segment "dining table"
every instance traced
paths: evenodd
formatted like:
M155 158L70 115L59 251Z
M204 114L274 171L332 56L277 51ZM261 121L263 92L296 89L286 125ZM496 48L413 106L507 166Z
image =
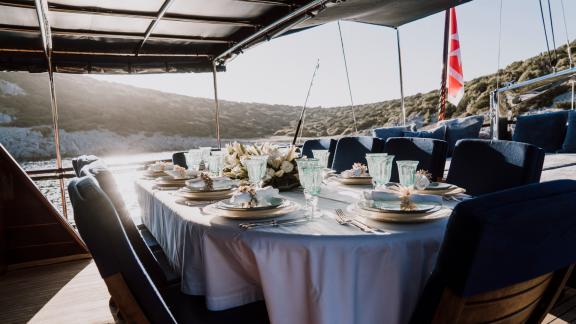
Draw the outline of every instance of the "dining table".
M443 201L444 216L435 220L421 223L392 223L363 219L363 223L378 231L364 231L355 226L337 221L335 213L338 208L350 217L356 216L350 206L362 198L362 192L371 186L344 185L336 181L326 181L318 197L318 216L311 220L276 226L257 226L246 230L238 225L251 221L226 218L209 212L208 202L193 203L189 206L181 203L174 190L159 190L152 180L138 179L135 184L142 213L142 221L158 241L173 268L181 277L180 289L183 294L205 296L207 309L215 311L224 310L261 300L265 301L271 324L407 323L429 276L433 269L451 211L458 201L453 199ZM282 197L303 207L278 219L300 219L305 217L305 199L302 190L280 192Z

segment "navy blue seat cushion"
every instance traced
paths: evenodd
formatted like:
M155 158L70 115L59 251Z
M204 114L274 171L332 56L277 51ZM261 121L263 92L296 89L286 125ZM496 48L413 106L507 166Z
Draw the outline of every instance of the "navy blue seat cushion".
M376 128L372 129L372 133L373 137L379 138L385 142L388 138L393 137L402 137L405 131L413 131L415 126L411 125L407 125L409 126L404 126L386 127Z
M478 140L462 140L458 142L454 151L446 181L466 189L468 194L479 195L537 182L539 182L542 170L544 158L544 151L533 145L518 142L495 140Z
M431 138L441 140L445 140L446 136L446 129L447 129L446 125L442 125L440 126L429 130L411 131L404 131L403 134L404 137Z
M366 153L377 152L382 151L382 145L381 141L375 138L366 136L361 136L359 137L344 137L338 140L334 156L334 160L332 165L332 169L339 173L352 168L353 164L357 162L365 164L367 163L365 157Z
M399 137L397 138L389 138L385 145L384 152L395 156L392 169L392 173L390 181L395 182L399 182L399 178L397 166L395 161L400 160L414 160L419 161L418 169L426 170L431 173L434 181L443 176L447 152L447 143L441 140L426 138Z
M122 196L118 189L112 173L106 168L92 164L82 168L82 173L94 177L101 188L112 203L118 215L122 225L139 259L142 263L156 285L162 289L166 286L177 281L173 278L177 276L171 271L165 271L166 267L161 267L153 253L163 253L157 241L149 231L145 227L139 228L136 226L126 206Z
M479 138L479 134L484 120L484 116L469 116L469 117L454 119L441 122L440 124L446 126L446 135L445 139L448 144L448 155L451 156L455 146L458 141L462 139L475 139Z
M566 133L560 153L576 153L576 111L570 111L568 115L568 124Z
M99 158L93 155L83 155L76 158L72 159L72 165L75 173L77 177L81 177L80 172L84 166L85 166L99 160Z
M309 158L313 157L312 150L329 150L328 166L331 166L333 161L334 155L336 149L337 141L334 139L313 139L305 141L302 147L302 155Z
M568 111L561 111L559 112L555 112L532 115L520 116L517 118L516 127L512 139L514 141L528 143L542 148L545 152L550 153L556 152L562 148L566 131L566 125L568 117Z
M177 152L172 154L172 161L174 165L177 165L184 168L188 168L186 161L186 155L185 157L186 152Z
M427 283L412 317L411 323L430 323L441 297L444 288L449 288L459 296L468 297L502 288L531 279L544 274L565 268L576 262L576 249L570 247L576 246L576 218L573 213L576 208L576 180L559 180L545 183L534 184L498 192L462 202L456 206L450 218L435 268Z
M121 274L131 292L149 320L154 323L177 323L155 286L150 280L146 272L141 266L122 227L118 216L111 202L92 177L85 177L80 179L73 179L69 184L68 188L74 212L74 216L79 233L86 244L92 255L100 273L103 278L116 274Z

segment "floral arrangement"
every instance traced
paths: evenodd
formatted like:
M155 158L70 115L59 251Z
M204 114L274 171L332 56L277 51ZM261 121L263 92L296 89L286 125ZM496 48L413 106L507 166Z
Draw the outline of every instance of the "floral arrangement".
M269 143L250 145L244 145L236 142L225 146L225 150L228 155L226 156L223 171L224 175L233 179L237 179L244 180L248 178L247 170L242 163L243 160L247 159L251 156L267 155L268 157L266 174L264 178L264 185L282 189L291 189L299 183L295 159L297 157L295 145L289 148L284 150L275 145Z

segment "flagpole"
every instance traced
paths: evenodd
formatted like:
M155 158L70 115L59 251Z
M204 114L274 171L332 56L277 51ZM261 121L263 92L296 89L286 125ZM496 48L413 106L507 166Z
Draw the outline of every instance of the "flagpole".
M400 29L396 28L397 48L398 52L399 72L400 89L401 97L402 122L405 127L406 123L406 118L405 101L404 97L403 80L402 62L401 58L401 54L400 37L399 30Z
M448 42L449 36L450 14L450 7L445 12L444 42L443 47L443 59L442 66L441 83L439 103L438 118L438 122L445 119L446 106L447 86L447 76L448 54Z

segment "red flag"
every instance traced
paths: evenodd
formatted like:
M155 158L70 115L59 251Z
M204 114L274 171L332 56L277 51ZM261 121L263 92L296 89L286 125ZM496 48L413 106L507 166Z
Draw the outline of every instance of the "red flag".
M447 78L448 101L454 105L457 106L464 95L464 83L459 38L458 34L456 12L455 8L450 8L450 30L449 53L447 72L448 80Z

